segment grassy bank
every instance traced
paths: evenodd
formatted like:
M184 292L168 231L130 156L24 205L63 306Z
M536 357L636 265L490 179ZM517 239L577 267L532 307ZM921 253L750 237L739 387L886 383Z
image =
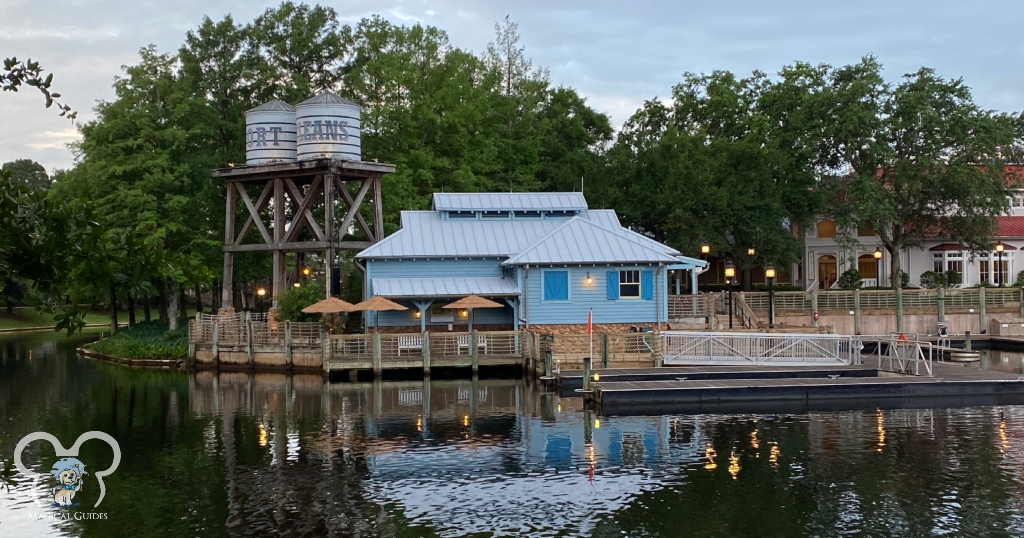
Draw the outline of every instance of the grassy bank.
M7 314L5 309L0 308L0 329L22 329L51 328L55 325L52 314L45 312L39 312L33 307L19 307L14 309L14 314ZM86 313L86 324L109 325L110 317L109 311L90 311ZM119 323L128 323L128 313L120 310L118 316ZM144 313L142 309L138 309L136 313L136 320L144 320ZM151 313L155 318L158 313L154 309ZM187 310L190 316L194 315L194 310Z
M185 360L188 354L187 323L181 323L176 331L169 331L166 324L158 321L136 323L134 327L120 330L113 335L102 339L90 345L90 349L99 353L122 359L141 360L151 359L170 360Z

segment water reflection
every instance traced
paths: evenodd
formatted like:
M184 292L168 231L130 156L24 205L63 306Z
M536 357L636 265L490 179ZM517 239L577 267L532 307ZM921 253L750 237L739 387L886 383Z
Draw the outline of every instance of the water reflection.
M965 408L887 409L761 414L714 413L608 417L582 410L580 401L544 393L518 379L327 384L320 376L202 372L195 374L128 370L73 357L73 342L0 340L0 452L7 458L14 439L40 428L71 439L89 428L111 432L125 452L120 469L108 479L107 520L54 523L29 522L27 515L36 492L24 484L0 496L0 527L7 536L67 535L126 536L461 536L468 535L592 536L897 535L1014 535L1024 533L1024 407L1003 405ZM47 469L55 458L42 449L25 456L36 469ZM102 464L105 453L85 451L82 456ZM83 490L83 504L92 504L96 491Z

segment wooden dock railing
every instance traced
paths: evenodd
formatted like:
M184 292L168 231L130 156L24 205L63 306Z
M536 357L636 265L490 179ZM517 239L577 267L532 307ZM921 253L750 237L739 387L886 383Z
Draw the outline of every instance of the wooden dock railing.
M951 309L980 307L983 296L985 305L989 307L1013 307L1021 305L1021 288L971 288L953 288L944 290L944 306ZM853 290L823 290L817 292L818 311L845 311L854 310L855 306ZM775 292L774 303L776 312L811 312L812 304L810 292ZM865 310L894 310L896 306L896 293L891 290L860 290L860 309ZM938 305L938 289L904 289L903 294L903 309L936 309ZM744 292L744 300L754 311L767 312L769 305L768 292Z

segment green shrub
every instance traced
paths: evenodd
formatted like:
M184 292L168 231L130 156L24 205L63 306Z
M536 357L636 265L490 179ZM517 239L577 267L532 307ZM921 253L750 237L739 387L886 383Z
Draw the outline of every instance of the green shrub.
M297 288L291 288L283 292L278 298L278 302L276 320L281 322L289 320L299 322L316 321L320 319L320 314L308 314L301 312L301 310L324 299L326 291L323 282L311 281L304 286Z
M849 290L858 289L862 286L862 279L859 271L855 268L850 268L841 274L837 281L838 288Z
M166 323L155 321L137 323L134 327L120 330L111 336L100 340L89 347L96 352L124 359L186 359L188 354L188 331L186 321L182 320L177 330L169 331Z
M920 277L920 282L922 287L930 289L941 288L945 288L945 276L943 273L934 271L925 271Z
M1024 287L1024 271L1020 271L1017 276L1014 286L1017 287Z

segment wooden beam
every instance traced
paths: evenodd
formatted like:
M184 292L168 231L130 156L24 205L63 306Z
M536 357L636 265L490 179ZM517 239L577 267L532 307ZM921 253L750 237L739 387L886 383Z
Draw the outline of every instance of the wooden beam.
M240 244L243 240L254 222L266 244L270 244L273 242L268 231L259 215L260 211L259 207L269 199L270 184L267 185L259 200L259 206L254 205L243 185L239 184L234 184L244 203L248 209L250 216L243 227L242 232L234 242L234 244Z
M310 210L312 204L316 201L321 183L323 179L323 175L318 175L314 180L307 195L303 196L302 192L291 179L285 179L286 184L296 202L298 208L292 221L292 225L285 238L285 242L292 242L297 238L302 228L302 220L306 221L313 232L316 239L322 241L326 240L323 230L319 227Z
M222 247L223 252L265 252L269 251L276 252L299 252L322 251L332 246L328 241L306 241L305 242L285 243L268 245L255 243L254 244L230 245ZM343 250L362 250L368 248L375 243L367 241L341 241L335 242L333 246Z
M373 181L374 195L374 210L375 232L374 241L381 241L384 237L383 208L381 189L381 179L379 176L368 181Z
M229 252L224 252L224 259L222 277L223 288L220 307L227 307L232 305L233 296L232 292L233 284L233 253ZM233 242L236 217L235 213L236 209L235 189L228 185L226 192L225 236L225 245L229 244Z
M263 247L273 247L273 273L272 277L274 306L276 306L276 300L284 290L285 282L284 267L285 263L284 254L281 250L276 248L282 241L285 231L285 208L283 179L277 178L272 180L274 185L274 199L273 216L274 228L273 233L274 245L257 245Z
M247 165L216 169L212 171L212 177L248 181L262 179L301 175L312 175L322 173L326 173L332 169L336 169L338 173L344 176L364 177L392 173L396 170L396 165L369 161L343 161L327 159L316 159L265 164L261 165Z
M354 202L353 198L346 188L346 183L339 179L337 181L338 189L345 201L349 206L349 211L354 212L356 221L367 237L371 241L375 241L375 236L370 229L363 216L358 211L358 207ZM339 238L344 236L347 226L339 231L340 235ZM368 186L370 179L364 179L364 186Z
M339 237L344 237L349 227L358 214L358 209L369 189L371 185L369 180L364 180L354 200L348 195L347 189L342 185L344 192L343 196L349 204L349 208L339 229ZM368 238L372 240L373 238L366 229L364 221L363 223L364 233L367 233Z

